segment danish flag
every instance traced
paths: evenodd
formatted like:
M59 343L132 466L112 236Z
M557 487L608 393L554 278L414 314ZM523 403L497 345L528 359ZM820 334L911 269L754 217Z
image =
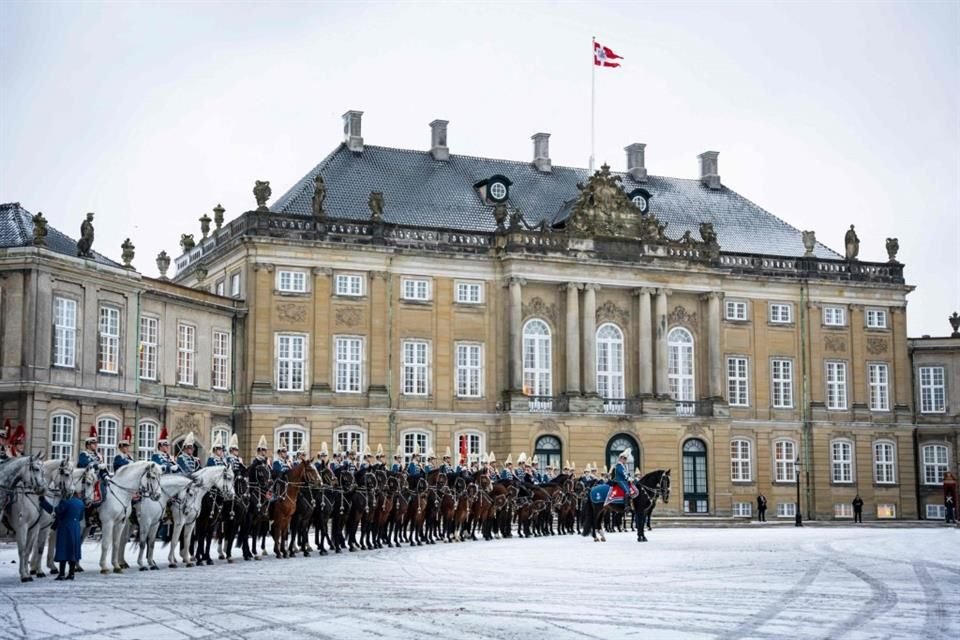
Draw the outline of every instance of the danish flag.
M594 62L595 66L608 67L619 67L621 64L612 60L623 59L623 57L617 54L609 48L595 41L594 42Z

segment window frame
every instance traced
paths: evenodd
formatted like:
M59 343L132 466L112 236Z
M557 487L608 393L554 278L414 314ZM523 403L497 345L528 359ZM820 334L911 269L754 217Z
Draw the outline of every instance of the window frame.
M824 305L822 315L823 327L847 327L847 311L844 306L832 305Z
M160 317L145 314L140 316L139 337L138 377L142 380L155 381L159 380L159 350L160 328ZM151 322L153 326L153 336L145 326L149 326Z
M528 319L523 325L521 332L522 360L522 380L524 396L533 397L552 397L553 392L552 379L553 367L552 348L553 350L552 330L548 322L538 317ZM545 328L545 333L528 333L529 328L538 323ZM533 348L531 354L528 345Z
M113 414L104 414L97 417L96 421L98 441L97 444L97 450L108 469L113 470L113 460L117 452L122 426L120 418Z
M855 460L855 444L852 440L845 438L835 438L830 441L831 484L852 485L855 481L856 477ZM846 447L846 456L841 454L838 458L838 449L842 451Z
M775 357L771 359L770 377L771 375L771 406L775 409L794 409L794 386L793 365L794 363L792 358ZM788 401L788 403L778 404L778 401L784 402ZM778 394L778 387L780 391Z
M228 391L231 387L231 369L230 364L232 341L232 333L221 329L214 329L212 333L211 355L212 359L211 368L211 386L213 390ZM219 338L224 337L223 353L219 353ZM218 373L218 362L220 365Z
M726 357L727 389L727 395L728 405L732 407L750 407L749 389L749 358L745 356L732 355ZM736 365L734 375L731 375L731 363ZM742 371L739 369L742 364Z
M825 370L824 382L825 386L825 406L828 411L841 411L848 410L849 404L847 362L842 360L825 360L824 364Z
M461 437L467 437L467 459L466 464L468 465L475 461L479 463L481 457L486 451L486 433L477 429L462 429L455 432L453 440L454 455L459 457L460 449L460 441ZM472 438L476 438L476 447L473 446Z
M485 390L484 372L485 356L484 344L479 342L457 341L455 345L455 389L457 398L473 400L483 398ZM477 361L475 366L470 360L473 356L469 354L474 348L477 352ZM461 358L461 349L467 354L465 364ZM470 393L475 382L476 386L476 393ZM476 375L476 380L471 379ZM463 393L464 388L467 392Z
M865 327L869 329L889 329L888 316L886 309L876 308L867 308L865 311Z
M938 442L930 442L920 445L920 459L922 467L922 484L926 486L942 486L945 474L951 469L950 464L950 449L947 444ZM935 451L943 449L944 457L943 462L936 460L928 461L927 454L928 450Z
M889 398L890 398L890 377L889 373L890 369L889 364L885 362L867 362L867 375L868 405L870 410L874 412L888 412L891 410ZM883 373L875 376L875 369L878 374Z
M793 304L789 302L770 302L768 308L768 320L770 324L781 325L786 325L793 324Z
M896 444L893 440L885 439L876 440L872 443L874 483L880 485L895 485L897 482L897 449ZM889 448L889 459L880 459L887 457L878 455L881 448Z
M53 316L54 336L52 354L52 362L54 367L69 368L76 368L77 364L78 332L78 325L79 317L78 312L79 302L74 298L55 294L53 306ZM72 324L65 322L61 323L61 320L69 320L72 315ZM72 308L72 314L66 312Z
M604 322L595 331L595 382L598 395L605 400L624 400L626 396L625 389L626 385L625 364L625 339L623 330L616 323ZM601 337L601 332L610 328L616 331L616 337ZM607 366L601 370L602 360L606 354ZM618 361L619 369L613 366Z
M939 504L925 503L925 515L927 520L945 520L945 505ZM935 513L931 516L931 510Z
M339 296L356 298L365 296L364 276L360 273L345 272L343 273L336 273L334 277L334 295ZM357 284L356 291L352 284Z
M135 457L137 461L150 460L155 452L159 431L159 424L156 420L142 419L138 425L136 435L135 450Z
M734 502L731 514L733 517L744 518L752 518L753 512L752 513L753 504L750 500L746 502Z
M797 441L790 438L782 437L774 440L772 448L774 468L774 475L773 480L775 484L796 484L797 480L797 474L795 464L798 454L798 448ZM786 458L780 455L778 444L782 444L789 445L790 451L790 457ZM784 454L786 451L786 447L784 447Z
M409 464L412 458L413 450L414 446L418 447L418 452L423 462L425 462L428 450L432 447L433 435L429 430L421 428L411 428L401 431L400 436L401 447L404 465Z
M401 299L405 301L423 303L432 301L432 285L431 280L427 278L408 276L403 276L401 279Z
M50 417L50 441L49 445L50 459L65 459L73 461L75 456L76 441L78 418L75 414L65 411L54 411ZM59 429L68 431L66 433L58 432L58 418L60 422ZM69 420L69 425L64 424L65 420ZM58 438L57 436L66 436Z
M276 277L276 288L279 293L292 294L303 294L308 293L308 280L306 271L294 269L278 269Z
M485 301L485 289L483 281L469 280L455 280L454 287L454 302L458 304L475 305L482 305ZM470 295L463 295L465 291L472 290L473 287L476 287L477 299L473 300Z
M303 450L310 457L309 450L309 430L301 424L293 423L285 423L274 428L274 446L273 451L277 451L280 446L281 439L284 438L288 453L292 455L299 450ZM299 447L294 445L293 439L293 435L299 436L300 443Z
M225 279L220 279L216 281L214 290L216 295L221 296L225 296L225 289L226 283Z
M749 314L748 303L746 300L732 299L726 299L724 307L724 319L731 322L747 322L749 319ZM742 311L742 317L738 317L737 309ZM734 313L730 312L733 307Z
M274 389L279 392L304 392L307 388L307 355L309 351L309 334L290 332L276 332L274 344ZM301 357L298 359L294 357L296 340L301 346ZM282 355L283 340L288 340L287 356ZM299 387L294 384L298 365L300 376ZM287 363L287 376L282 375L282 363Z
M177 384L181 386L196 386L197 326L183 321L178 321L177 326ZM184 330L188 330L187 335L192 335L192 346L184 346ZM189 379L184 374L189 371Z
M731 475L731 482L738 483L750 483L753 481L752 472L752 440L742 437L731 438L730 445ZM738 445L746 444L744 456L744 447Z
M917 367L917 374L920 414L946 414L946 367L942 365L922 365ZM929 371L929 381L924 383L924 373ZM935 380L937 371L939 374L939 383Z
M776 506L776 518L794 518L796 515L796 502L778 502Z
M675 402L692 402L696 400L696 341L691 331L684 326L675 326L669 329L667 336L668 357L667 362L667 375L669 392ZM689 338L689 342L673 338L671 336L684 334ZM689 373L683 372L684 364L689 364Z
M238 299L241 295L241 273L237 271L230 274L230 296Z
M100 303L98 307L98 321L97 326L98 348L97 369L98 373L119 374L120 370L120 349L122 316L120 307L112 304Z
M358 454L362 453L367 443L367 430L359 425L353 424L351 425L342 425L333 430L333 441L334 451L343 451L341 444L342 436L346 436L348 446L352 445L358 448L348 450L355 450ZM359 436L355 438L352 436Z
M834 519L852 519L854 515L853 507L852 503L846 502L834 503Z
M879 520L888 520L897 519L897 507L896 503L877 503L875 508L876 518Z
M405 396L420 397L428 397L431 392L431 376L432 370L431 361L432 351L430 341L421 339L403 339L401 343L401 394Z
M335 393L359 394L363 392L366 378L365 373L366 356L365 349L365 337L354 335L333 335L333 376ZM340 360L340 342L347 344L345 348L350 349L349 343L357 342L359 346L358 353L358 359ZM343 379L348 383L345 387L341 387L341 366L346 367L346 374ZM355 366L357 376L355 389L353 382L353 370Z

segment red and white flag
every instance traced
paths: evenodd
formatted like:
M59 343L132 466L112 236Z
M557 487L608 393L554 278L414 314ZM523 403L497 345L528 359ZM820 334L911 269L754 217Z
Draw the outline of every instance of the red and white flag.
M599 42L594 41L594 62L595 66L608 67L619 67L620 63L612 61L624 58L609 48L600 44Z

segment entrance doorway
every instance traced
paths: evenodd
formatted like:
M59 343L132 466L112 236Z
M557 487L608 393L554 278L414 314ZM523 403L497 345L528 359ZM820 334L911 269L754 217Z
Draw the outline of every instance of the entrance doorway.
M619 455L626 449L630 448L633 461L626 464L626 470L629 478L633 478L634 470L640 468L640 450L637 441L631 436L627 434L616 434L608 443L606 450L606 465L611 474L616 465Z
M709 509L708 498L706 445L701 439L691 439L684 442L682 456L683 482L683 509L685 513L708 513Z

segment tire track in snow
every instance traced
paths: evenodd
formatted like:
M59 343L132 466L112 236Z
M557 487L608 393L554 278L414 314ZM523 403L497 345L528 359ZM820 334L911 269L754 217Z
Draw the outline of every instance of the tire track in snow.
M924 561L917 560L913 561L913 569L922 588L926 602L926 612L923 632L924 637L932 640L938 638L946 638L946 612L941 591L927 570Z
M764 624L772 620L786 609L801 596L804 591L810 586L822 571L828 559L823 556L813 564L804 574L799 581L779 598L763 608L738 626L718 636L721 640L735 640L752 634Z
M871 590L872 595L861 610L848 618L835 624L825 636L831 640L842 637L854 630L859 630L865 622L876 619L881 612L891 610L898 604L898 598L895 592L890 589L879 579L835 557L831 557L832 563L842 568L858 578L868 585Z

